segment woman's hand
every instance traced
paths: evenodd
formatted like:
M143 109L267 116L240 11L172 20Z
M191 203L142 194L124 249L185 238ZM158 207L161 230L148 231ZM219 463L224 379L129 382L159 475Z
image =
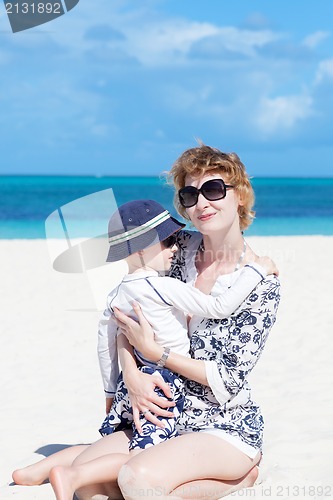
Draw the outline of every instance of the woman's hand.
M133 310L138 318L138 322L134 320L116 308L114 308L114 313L116 322L131 345L135 347L144 357L156 363L161 357L163 353L163 348L155 343L153 329L143 314L140 306L137 302L132 304Z
M164 349L154 342L154 333L150 325L144 316L138 304L133 304L133 308L138 318L138 323L115 308L116 321L122 332L131 344L146 358L156 363L163 356ZM172 371L178 373L183 376L204 385L208 385L206 373L205 364L203 360L192 359L189 357L177 354L171 351L169 355L165 366ZM163 392L167 395L164 389L162 388Z
M167 417L173 417L173 414L164 409L175 406L174 402L167 399L173 397L170 387L160 376L143 373L136 366L134 362L129 363L133 357L122 357L127 352L120 350L121 362L126 364L123 367L123 375L125 384L128 390L130 400L133 411L133 417L135 425L138 431L142 432L140 421L140 416L144 415L145 418L159 427L164 427L156 416ZM133 304L133 308L138 318L139 323L134 320L115 308L114 310L116 323L121 329L123 335L128 339L125 341L131 344L146 357L152 361L159 360L164 350L154 342L154 333L151 326L145 318L138 304ZM163 391L165 398L158 395L155 391L156 386ZM117 336L123 346L122 336Z
M259 256L256 258L256 262L260 265L266 270L267 274L273 274L277 276L279 275L279 271L275 263L270 257L266 256Z
M144 417L151 422L159 427L163 427L163 425L157 416L168 417L173 417L173 413L165 409L175 406L174 402L167 399L173 397L170 387L160 376L143 373L139 370L137 370L128 374L123 373L125 384L128 390L130 400L133 412L133 419L138 432L141 433L142 429L140 422L140 418L144 413ZM160 397L155 391L155 387L161 388L167 398Z

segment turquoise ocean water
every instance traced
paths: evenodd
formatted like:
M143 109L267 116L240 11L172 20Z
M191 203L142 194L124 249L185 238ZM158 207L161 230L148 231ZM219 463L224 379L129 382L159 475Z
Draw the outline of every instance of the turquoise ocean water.
M77 222L77 233L73 236L91 236L86 225L87 221L102 213L99 222L100 227L104 229L108 218L117 205L134 199L149 198L157 200L175 216L177 215L172 203L173 189L165 184L165 180L157 177L104 177L82 176L0 176L0 239L13 239L22 238L26 239L45 238L48 227L52 227L52 218L47 218L61 206L62 224L73 217ZM256 178L252 180L256 196L256 219L245 234L249 235L333 235L333 178ZM47 236L57 237L56 233L51 231ZM96 232L100 231L94 221L92 220Z

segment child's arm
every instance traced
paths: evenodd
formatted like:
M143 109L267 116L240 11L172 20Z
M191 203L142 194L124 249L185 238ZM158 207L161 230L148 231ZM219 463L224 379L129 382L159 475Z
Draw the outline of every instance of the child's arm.
M117 344L117 326L114 320L112 319L110 309L105 309L103 316L99 323L98 334L98 345L97 349L100 368L106 400L106 414L110 410L116 389L117 380L119 375L118 355Z
M160 293L166 301L178 309L185 311L191 314L203 317L219 319L228 317L237 309L250 293L266 276L271 269L273 269L273 263L270 268L268 264L273 262L269 259L261 258L257 260L265 265L264 267L256 262L254 262L243 267L237 281L223 293L215 297L203 293L194 287L173 278L167 278Z

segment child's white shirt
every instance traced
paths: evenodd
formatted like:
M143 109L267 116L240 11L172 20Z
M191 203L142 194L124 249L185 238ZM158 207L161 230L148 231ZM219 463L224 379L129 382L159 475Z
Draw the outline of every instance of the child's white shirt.
M236 281L228 290L218 296L206 295L191 285L169 277L161 277L154 271L133 273L125 276L120 284L109 293L107 300L107 307L99 324L98 337L98 351L99 361L106 397L114 397L119 373L117 342L117 326L112 317L112 310L115 306L124 313L134 317L132 306L133 302L138 302L146 318L153 328L156 342L163 347L169 347L173 352L189 357L189 343L187 323L187 314L199 316L205 318L221 319L229 316L236 310L255 287L267 274L264 268L258 264L252 263L242 268ZM140 353L136 352L136 355L143 365L157 366L145 358Z

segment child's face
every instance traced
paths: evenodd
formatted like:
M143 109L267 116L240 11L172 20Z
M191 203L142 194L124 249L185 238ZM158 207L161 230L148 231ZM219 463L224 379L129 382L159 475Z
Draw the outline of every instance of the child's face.
M178 245L174 244L170 247L166 247L162 241L144 250L143 255L143 259L146 266L148 266L156 271L169 271L171 266L174 253L177 251L177 246Z

